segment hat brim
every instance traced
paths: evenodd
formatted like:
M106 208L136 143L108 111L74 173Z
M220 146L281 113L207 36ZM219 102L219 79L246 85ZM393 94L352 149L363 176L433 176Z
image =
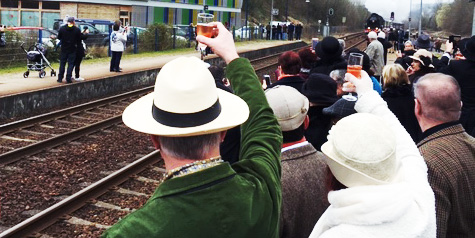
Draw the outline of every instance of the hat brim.
M124 124L132 129L143 133L172 137L182 137L209 134L229 129L239 125L245 122L249 115L249 109L247 104L241 98L217 88L219 101L221 105L221 112L217 118L210 122L196 127L172 127L161 124L154 119L152 115L153 93L151 93L137 100L128 106L124 111L122 117Z
M340 57L343 51L342 47L340 46L338 51L334 54L330 55L331 54L326 54L322 49L322 45L320 41L316 46L315 48L315 52L317 56L321 59L322 58L327 58L332 59Z
M409 56L409 58L419 61L421 64L425 66L423 62L423 61L418 58L414 56ZM428 67L427 65L427 67L435 68L431 63Z
M333 146L332 146L330 141L328 141L323 144L321 148L322 152L326 155L324 161L329 167L332 173L338 181L347 187L351 187L373 185L380 185L389 184L389 182L379 180L371 177L341 162L337 159L338 157L334 150Z
M430 42L426 44L420 44L420 43L416 41L413 45L419 48L423 49L427 49L431 48L433 44Z

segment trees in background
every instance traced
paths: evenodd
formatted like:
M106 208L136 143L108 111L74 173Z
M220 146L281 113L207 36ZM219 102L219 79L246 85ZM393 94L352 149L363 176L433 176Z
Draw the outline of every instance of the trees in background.
M343 25L342 18L346 16L346 22L344 25L354 29L363 29L367 18L370 14L364 5L352 3L350 0L312 0L308 3L304 0L274 0L274 8L279 9L279 15L273 18L277 21L284 21L285 19L286 8L288 9L287 13L289 17L305 24L307 23L307 16L310 25L317 25L320 19L323 25L326 21L326 18L329 8L334 8L334 15L329 20L331 26L339 26ZM249 11L250 21L254 21L256 23L268 23L270 19L271 0L243 0L245 1L249 1ZM245 3L244 2L242 11L245 11Z
M471 35L473 14L474 14L474 3L470 3L466 0L454 0L454 2L447 4L443 4L438 10L436 14L436 22L438 27L443 30L451 33L468 36Z

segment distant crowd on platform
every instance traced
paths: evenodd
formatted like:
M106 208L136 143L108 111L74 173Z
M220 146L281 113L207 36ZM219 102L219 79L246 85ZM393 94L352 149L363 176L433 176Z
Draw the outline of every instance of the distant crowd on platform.
M265 26L265 32L263 25L259 25L259 31L261 34L266 33L266 39L269 40L287 40L291 41L296 40L301 40L302 33L303 29L303 25L300 23L295 24L292 22L288 23L290 24L283 24L277 23L276 25L272 23L272 26L269 24Z
M389 48L385 34L368 33L369 45L364 52L357 49L343 50L342 43L333 37L326 37L313 48L285 52L279 57L275 80L261 81L249 61L238 56L231 33L220 23L213 23L219 34L215 38L197 37L198 41L210 47L224 61L226 65L209 65L194 57L181 57L166 64L158 74L154 92L139 99L127 107L123 114L124 124L137 131L151 135L152 142L160 152L167 171L162 182L144 206L122 219L104 233L103 237L329 237L392 237L396 238L435 237L475 237L475 36L459 41L459 50L464 57L457 59L453 57L453 45L446 41L444 54L439 60L428 50L432 45L426 35L420 35L414 43L407 41L395 64L385 63L385 53ZM351 52L364 55L360 79L346 72L348 56ZM353 98L342 88L348 81L354 85Z

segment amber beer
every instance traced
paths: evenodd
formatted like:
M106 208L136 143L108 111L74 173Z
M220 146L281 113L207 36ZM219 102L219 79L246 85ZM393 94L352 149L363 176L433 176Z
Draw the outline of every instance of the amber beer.
M200 22L197 26L197 35L201 35L210 38L213 36L213 26L208 24L200 24Z

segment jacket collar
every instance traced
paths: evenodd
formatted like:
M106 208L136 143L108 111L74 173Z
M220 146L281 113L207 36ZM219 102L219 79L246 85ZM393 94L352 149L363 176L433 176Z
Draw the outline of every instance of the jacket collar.
M281 161L288 160L296 159L307 156L311 154L317 153L316 149L309 143L307 143L299 147L294 148L290 150L286 150L282 152L281 157Z
M206 187L211 186L234 176L236 173L231 167L229 163L224 163L199 172L194 173L181 177L174 178L164 181L156 190L152 196L151 199L159 198L177 195L184 194L199 190Z
M457 121L453 122L450 122L438 125L427 130L423 133L424 139L417 144L418 148L419 147L435 139L446 136L457 134L464 133L465 131L461 124Z

